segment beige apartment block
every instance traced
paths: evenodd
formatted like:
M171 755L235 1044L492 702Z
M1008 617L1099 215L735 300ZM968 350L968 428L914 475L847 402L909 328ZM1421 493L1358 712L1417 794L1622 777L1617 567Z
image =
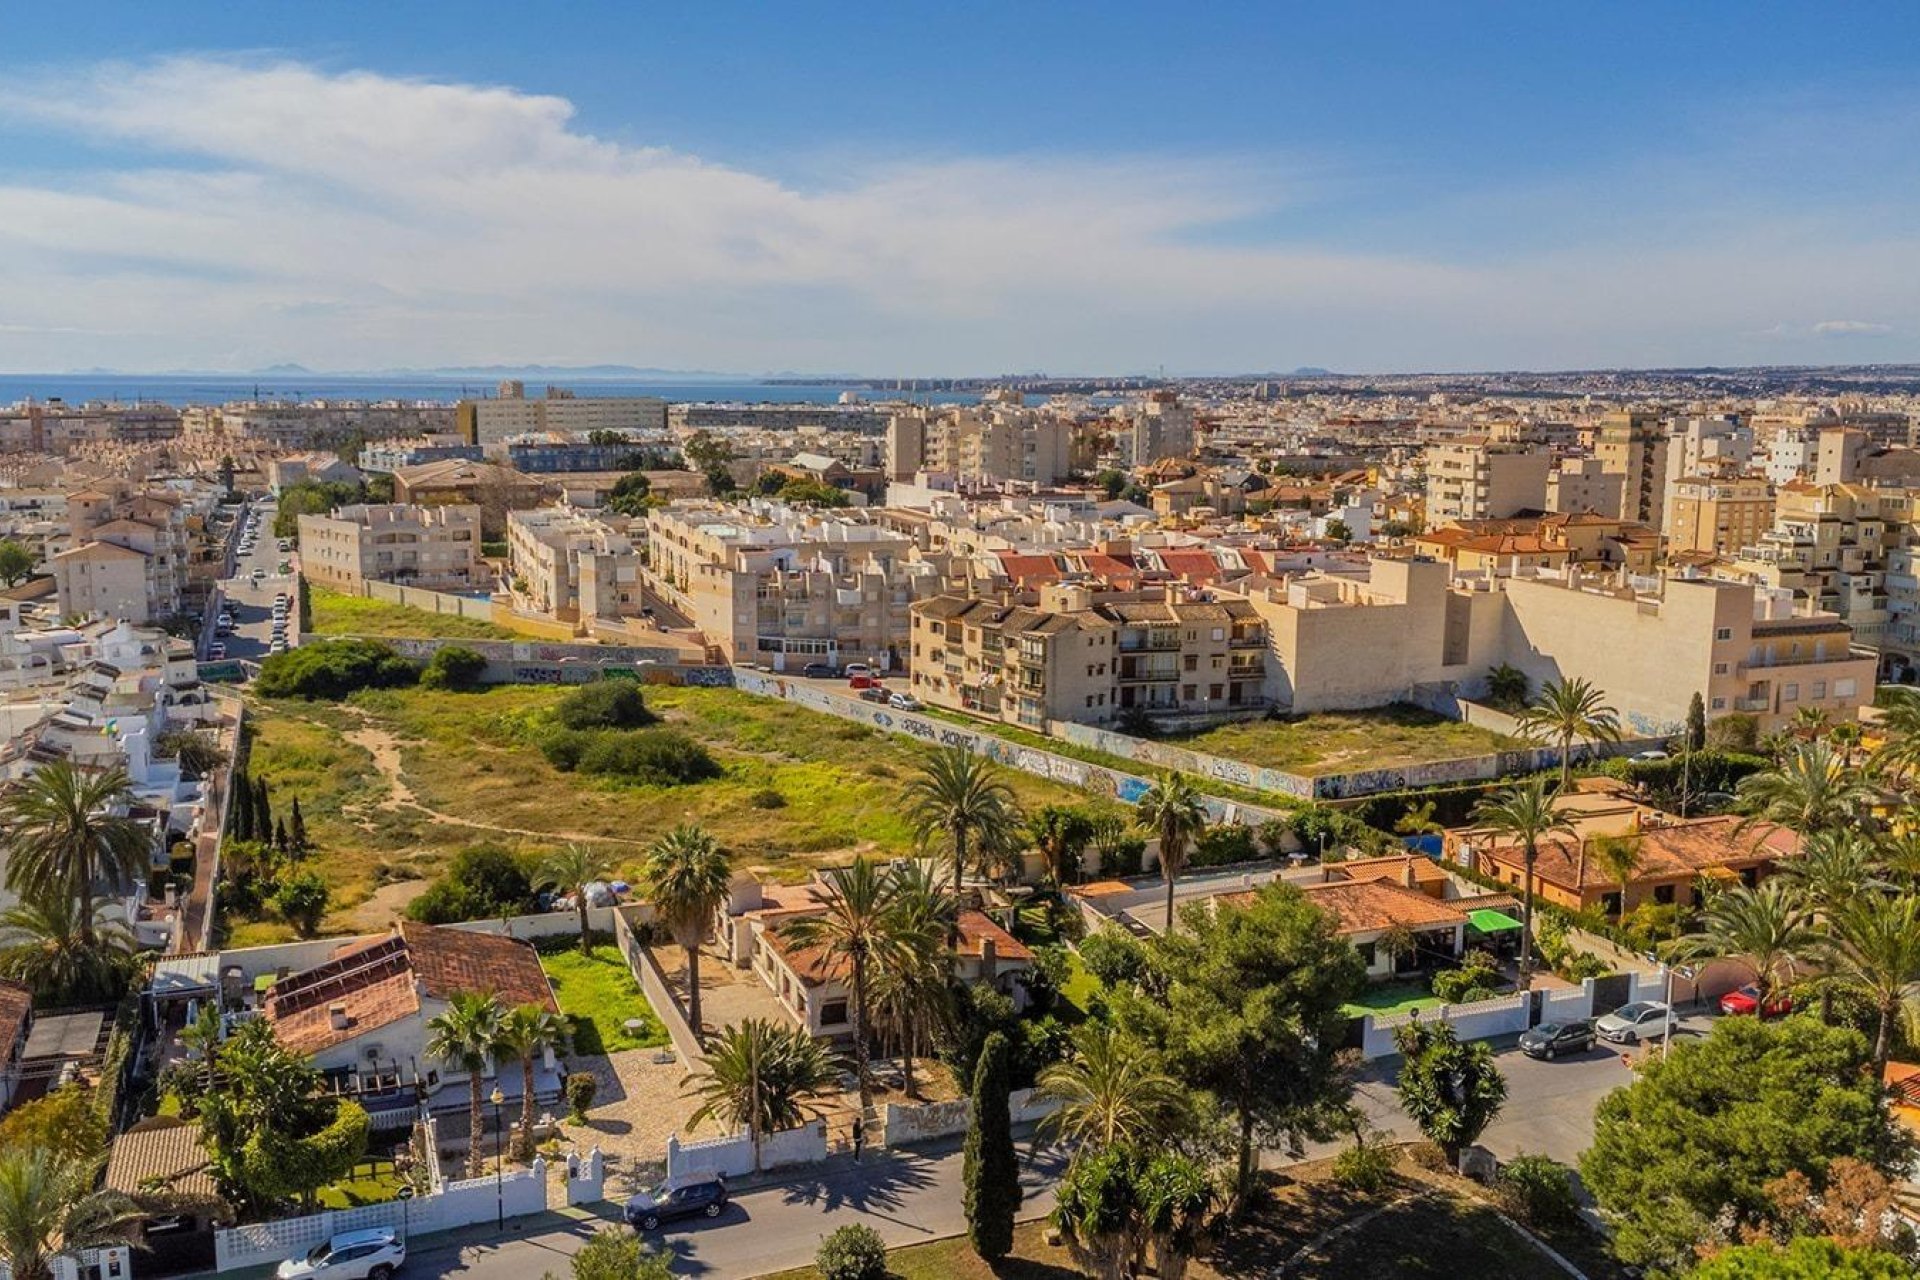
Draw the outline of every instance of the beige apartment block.
M1551 512L1565 514L1598 513L1612 515L1620 511L1624 477L1609 472L1597 457L1564 459L1550 475L1547 486L1546 509Z
M913 607L912 691L928 703L1042 730L1050 720L1107 725L1133 710L1160 719L1189 720L1254 711L1266 707L1267 631L1244 598L1196 599L1176 587L1155 598L1153 593L1111 593L1098 597L1085 586L1057 585L1041 589L1033 606L943 594Z
M1471 439L1430 445L1426 450L1426 520L1429 528L1466 520L1497 519L1545 509L1550 451L1532 444Z
M1596 439L1595 455L1606 472L1622 477L1621 507L1612 513L1660 530L1663 520L1669 441L1660 415L1635 411L1614 411L1603 416Z
M944 583L936 565L920 558L912 538L888 531L877 524L759 502L743 507L691 501L654 509L647 514L645 584L678 610L733 662L763 664L775 670L797 670L814 660L838 666L859 661L883 670L899 670L905 663L912 601L937 592Z
M527 608L565 622L638 615L642 608L643 556L628 532L625 519L605 519L594 513L565 506L509 513L507 527L512 592Z
M946 476L965 485L998 485L1013 482L1044 486L1064 481L1072 472L1072 422L1054 415L1026 408L1016 401L990 402L964 409L922 409L895 415L888 422L884 468L889 480L910 481L922 473Z
M1673 486L1666 515L1669 552L1729 555L1757 542L1772 525L1775 509L1773 486L1763 477L1718 478L1698 476L1680 480Z
M1889 555L1913 542L1913 502L1909 490L1873 488L1854 484L1819 485L1793 483L1778 487L1773 525L1715 570L1718 574L1793 593L1800 611L1836 613L1851 629L1856 643L1879 650L1885 644L1892 615L1891 590L1897 586L1910 598L1911 588L1889 581Z
M417 506L402 504L363 504L338 508L326 515L299 516L299 542L302 574L317 584L359 594L368 581L393 582L434 590L457 592L488 588L492 585L480 559L481 511L474 505Z
M522 382L501 382L498 396L491 399L468 399L458 402L454 412L455 428L466 443L484 445L527 434L549 432L582 435L599 430L663 433L667 426L667 404L657 397L581 397L560 388L548 387L544 398L527 398Z
M117 617L135 624L163 620L181 612L191 576L192 526L198 522L178 495L160 490L140 490L122 482L70 492L66 498L68 549L50 558L62 613L94 617Z
M136 624L149 623L167 615L154 595L150 558L142 552L108 542L91 542L53 556L49 563L55 579L59 612L63 617L114 618Z

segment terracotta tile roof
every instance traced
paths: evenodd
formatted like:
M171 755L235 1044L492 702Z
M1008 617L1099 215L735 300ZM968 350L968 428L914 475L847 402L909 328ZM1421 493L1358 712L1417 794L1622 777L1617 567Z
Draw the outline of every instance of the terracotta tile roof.
M0 981L0 1061L5 1061L14 1046L24 1038L32 1014L33 1002L30 990L24 986L10 981Z
M420 999L411 974L403 971L364 981L343 989L330 998L278 1012L270 1000L266 1016L273 1026L276 1039L290 1051L310 1055L409 1018L420 1011ZM335 1027L333 1016L336 1007L341 1012L344 1025Z
M495 993L506 1007L532 1003L557 1013L558 1007L532 944L517 939L404 921L399 927L427 996L444 1000L457 993L477 991Z
M1638 840L1640 863L1632 883L1705 873L1718 868L1752 866L1799 854L1799 839L1789 829L1762 823L1737 833L1740 818L1728 816L1642 826L1638 832L1622 838ZM1558 835L1540 844L1535 875L1562 888L1616 888L1618 884L1589 850L1582 879L1575 885L1580 869L1579 842ZM1516 871L1525 865L1519 846L1498 846L1487 849L1487 857Z
M998 553L1001 571L1017 583L1024 584L1056 581L1064 574L1061 566L1051 555L1027 554L1003 551Z
M990 939L994 942L997 958L1002 961L1030 962L1033 958L1030 950L984 913L974 910L961 912L958 921L959 938L958 949L959 954L977 958L982 955L982 940Z
M209 1165L209 1158L201 1140L199 1126L170 1117L156 1117L117 1137L112 1145L104 1181L105 1188L130 1196L152 1195L161 1190L207 1202L221 1199Z
M1449 880L1446 870L1430 858L1417 853L1411 856L1397 855L1347 860L1328 866L1328 872L1342 875L1349 880L1384 881L1403 885L1405 875L1411 870L1416 887L1432 884L1443 885Z
M761 937L805 986L814 987L845 980L846 962L828 956L824 947L797 945L780 927L784 920L766 926ZM1030 962L1033 956L1027 948L984 914L974 909L961 912L958 923L960 933L959 954L979 958L981 938L994 938L998 958L1003 961ZM787 915L788 919L811 913L796 910Z
M1211 582L1221 577L1222 570L1211 552L1199 550L1161 550L1157 555L1167 570L1191 582Z
M1398 925L1418 929L1464 924L1466 917L1457 907L1396 884L1375 880L1304 886L1302 891L1312 903L1334 916L1343 935L1382 930Z

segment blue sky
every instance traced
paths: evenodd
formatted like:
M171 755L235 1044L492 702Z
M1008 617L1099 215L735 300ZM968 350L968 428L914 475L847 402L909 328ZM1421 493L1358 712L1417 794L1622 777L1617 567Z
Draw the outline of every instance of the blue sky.
M534 361L919 374L1066 371L1479 368L1920 360L1920 6L1618 5L1581 13L1546 5L853 5L179 4L8 7L0 60L0 369L250 367L290 359L321 368Z

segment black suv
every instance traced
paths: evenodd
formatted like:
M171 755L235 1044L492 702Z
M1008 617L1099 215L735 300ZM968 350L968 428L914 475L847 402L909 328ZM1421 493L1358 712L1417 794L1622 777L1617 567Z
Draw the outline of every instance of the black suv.
M626 1222L642 1231L655 1231L663 1222L693 1216L718 1217L727 1203L728 1195L724 1176L699 1174L672 1187L664 1184L649 1191L636 1194L626 1202L623 1213Z
M1533 1058L1550 1060L1563 1054L1581 1053L1593 1048L1596 1038L1594 1025L1590 1019L1566 1022L1545 1022L1521 1034L1518 1044L1524 1054Z
M827 663L814 662L805 664L801 674L806 678L836 678L840 673L835 667Z

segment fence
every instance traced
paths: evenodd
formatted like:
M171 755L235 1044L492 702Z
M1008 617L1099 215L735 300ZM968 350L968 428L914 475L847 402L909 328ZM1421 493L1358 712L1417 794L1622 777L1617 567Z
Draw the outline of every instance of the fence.
M677 1135L670 1136L667 1145L667 1179L671 1182L693 1174L718 1173L728 1177L740 1177L754 1172L799 1164L817 1163L826 1159L828 1152L825 1120L815 1119L799 1127L769 1134L762 1140L757 1166L751 1139L744 1132L730 1137L704 1140L682 1144Z
M1611 1005L1611 1001L1597 1000L1597 980L1588 978L1576 989L1552 989L1506 995L1464 1005L1442 1005L1414 1012L1361 1016L1358 1041L1363 1057L1369 1060L1397 1054L1393 1032L1414 1020L1448 1022L1461 1040L1480 1040L1518 1033L1539 1022L1576 1020L1595 1016L1598 1003ZM1664 992L1664 975L1630 972L1624 973L1626 1000L1660 999ZM1540 1011L1537 1020L1531 1017L1529 1005L1537 1002Z
M342 1231L383 1227L422 1233L439 1232L496 1218L544 1212L547 1208L547 1171L544 1159L536 1158L531 1168L504 1175L444 1183L437 1191L414 1198L218 1230L215 1235L216 1270L221 1272L272 1263L306 1252L314 1245Z
M619 909L613 913L613 929L615 941L647 999L666 1027L674 1051L682 1066L690 1070L703 1054L702 1042L689 1023L649 947L638 935L628 914L638 917L642 911L650 919L651 907Z
M492 621L494 614L492 597L476 597L445 593L389 582L365 581L359 594L371 598L435 613L451 614L481 621ZM342 586L331 583L319 583L331 590L342 591Z
M883 1145L893 1147L961 1134L967 1130L971 1116L971 1101L967 1097L944 1102L919 1104L887 1103L883 1109ZM1035 1123L1058 1109L1060 1101L1042 1096L1035 1089L1016 1089L1009 1092L1009 1112L1014 1125Z

